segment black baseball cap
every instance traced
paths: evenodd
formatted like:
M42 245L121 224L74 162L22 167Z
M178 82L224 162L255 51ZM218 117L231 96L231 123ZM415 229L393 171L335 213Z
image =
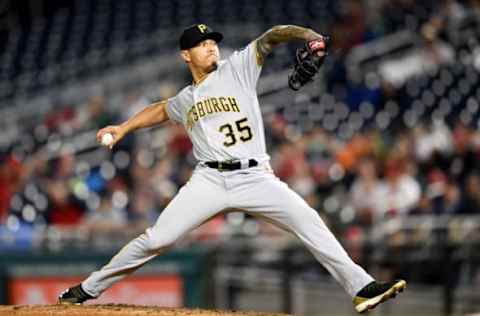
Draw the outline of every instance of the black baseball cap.
M183 50L189 49L196 46L200 42L206 39L213 39L218 43L223 39L223 35L218 32L214 32L211 28L204 24L195 24L190 26L183 30L179 43L180 45L180 49Z

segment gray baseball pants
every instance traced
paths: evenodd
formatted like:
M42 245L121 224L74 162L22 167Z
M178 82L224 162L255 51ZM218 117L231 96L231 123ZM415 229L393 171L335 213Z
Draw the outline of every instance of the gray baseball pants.
M133 272L147 262L167 250L180 238L223 210L231 208L243 210L254 216L262 217L297 236L313 254L316 259L329 271L351 297L374 279L358 265L354 263L324 223L316 211L309 206L304 200L271 172L268 162L253 168L222 172L200 165L196 168L191 178L183 187L159 216L155 224L138 237L131 241L114 256L108 264L91 274L82 284L83 289L90 295L97 297L116 282Z

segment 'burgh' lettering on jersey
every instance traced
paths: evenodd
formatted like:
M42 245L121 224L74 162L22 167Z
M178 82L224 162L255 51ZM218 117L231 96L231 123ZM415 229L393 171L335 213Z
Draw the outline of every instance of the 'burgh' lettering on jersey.
M216 70L211 73L200 84L187 86L175 96L169 99L166 109L170 119L183 124L193 144L193 154L198 161L224 161L240 159L255 159L260 163L269 160L266 150L263 122L256 91L256 87L262 67L257 64L255 41L240 51L236 51L226 59L219 62Z
M233 111L234 112L240 112L236 99L233 97L221 97L217 98L213 97L202 101L197 102L196 104L192 105L190 109L187 113L187 123L186 125L187 129L191 130L196 122L203 117L212 113L227 112Z

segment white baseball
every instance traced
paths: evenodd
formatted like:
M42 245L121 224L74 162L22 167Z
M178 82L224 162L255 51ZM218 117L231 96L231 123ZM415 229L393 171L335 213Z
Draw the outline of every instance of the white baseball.
M106 133L102 136L101 140L101 144L105 146L110 146L113 141L113 137L112 134L108 133Z

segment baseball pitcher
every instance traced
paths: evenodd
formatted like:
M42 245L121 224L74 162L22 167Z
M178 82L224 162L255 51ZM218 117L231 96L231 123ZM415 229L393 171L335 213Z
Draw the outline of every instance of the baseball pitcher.
M110 149L127 134L141 128L151 127L169 120L176 121L184 126L193 144L193 153L198 163L191 177L160 215L155 224L138 237L130 242L101 269L94 272L81 283L66 290L59 296L59 303L80 304L89 299L96 298L114 284L169 248L185 234L226 209L240 209L251 215L266 219L298 237L352 298L356 312L364 312L393 297L407 286L404 280L382 283L376 281L363 269L354 263L315 211L297 194L275 176L269 164L269 156L266 151L264 128L256 90L256 85L266 58L279 44L295 40L305 41L306 47L297 55L297 63L288 84L296 91L314 76L326 55L326 38L310 29L291 25L275 26L247 45L224 60L220 60L218 44L224 37L204 24L197 24L184 29L179 41L180 54L191 72L194 81L174 97L152 104L122 124L103 128L96 134L99 142L106 133L113 135L113 141L109 144Z

